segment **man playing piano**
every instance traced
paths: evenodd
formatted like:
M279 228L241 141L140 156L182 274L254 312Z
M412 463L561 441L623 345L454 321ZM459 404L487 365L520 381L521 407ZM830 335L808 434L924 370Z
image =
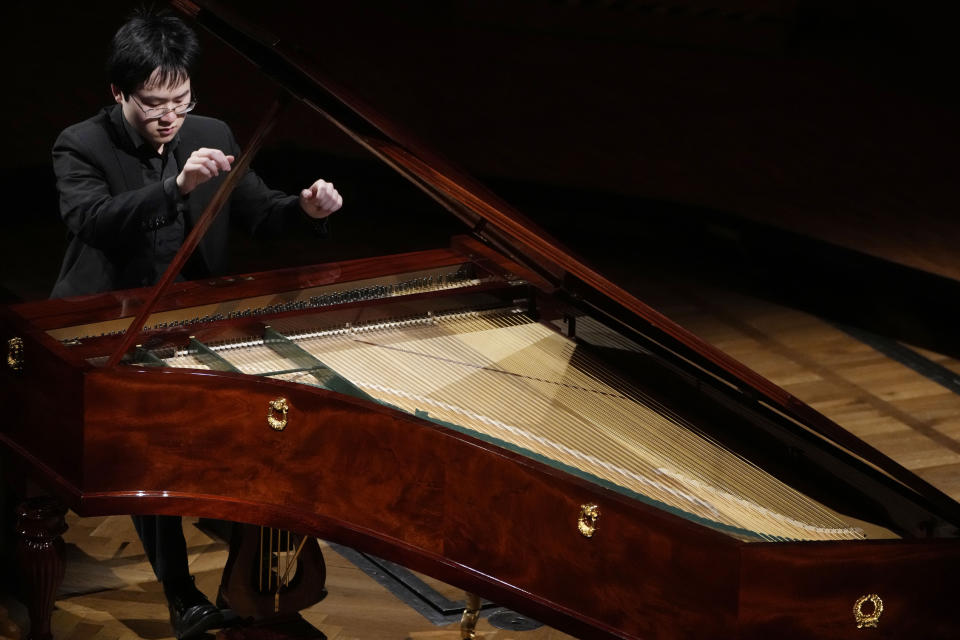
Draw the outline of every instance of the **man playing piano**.
M197 104L189 74L199 52L195 34L177 17L145 14L132 18L115 33L108 61L110 87L116 104L63 131L54 144L53 163L60 199L61 215L69 231L69 244L51 297L63 297L148 285L157 282L218 185L218 178L228 171L240 151L228 126L221 121L189 114ZM253 172L248 172L205 236L184 274L189 279L222 272L225 267L228 220L232 220L253 232L275 232L306 217L322 232L326 217L341 207L342 199L331 184L319 179L296 197L269 189Z
M65 129L57 139L52 153L62 216L69 233L69 244L51 297L67 297L154 284L160 279L240 151L228 126L222 121L190 114L197 103L191 84L191 71L200 48L194 32L176 17L141 12L128 21L115 33L108 61L110 87L115 103L89 119ZM327 217L342 206L342 198L331 184L319 179L295 197L270 189L251 171L245 175L183 271L189 280L224 271L229 219L255 232L277 231L302 219L323 233ZM171 623L178 639L194 637L223 624L223 615L196 587L188 569L186 546L179 516L134 516L135 526L169 603Z

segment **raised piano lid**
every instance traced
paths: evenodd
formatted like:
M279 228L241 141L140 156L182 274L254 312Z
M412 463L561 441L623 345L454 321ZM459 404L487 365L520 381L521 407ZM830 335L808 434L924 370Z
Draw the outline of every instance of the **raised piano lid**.
M369 105L306 59L301 43L288 42L251 25L265 22L250 9L241 17L235 7L207 0L172 0L174 6L253 63L275 81L439 203L465 224L473 236L530 270L527 276L538 285L618 327L627 334L638 333L714 377L740 390L749 404L787 416L801 432L808 430L894 479L960 526L960 506L943 493L848 432L789 393L675 323L596 271L496 194ZM259 11L269 13L268 5L256 4Z

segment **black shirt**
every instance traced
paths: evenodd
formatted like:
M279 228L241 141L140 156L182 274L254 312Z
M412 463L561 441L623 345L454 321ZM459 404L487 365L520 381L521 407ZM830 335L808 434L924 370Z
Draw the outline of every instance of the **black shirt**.
M179 144L179 131L170 142L165 144L162 153L158 153L139 133L126 119L122 118L124 127L139 157L144 185L162 181L164 191L169 206L166 216L161 215L153 220L153 240L151 244L152 252L143 258L152 266L153 278L148 284L157 283L173 260L182 245L188 231L185 213L187 208L185 199L180 193L176 181L180 169L173 153ZM196 277L203 275L198 261L192 256L177 279Z

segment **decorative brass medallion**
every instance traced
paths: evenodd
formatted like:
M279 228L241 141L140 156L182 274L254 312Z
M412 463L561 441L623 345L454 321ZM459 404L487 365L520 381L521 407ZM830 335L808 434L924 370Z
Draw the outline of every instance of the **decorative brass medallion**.
M277 431L283 431L287 424L287 415L289 406L285 398L279 398L269 402L268 408L267 419L268 425L273 429Z
M883 611L883 603L879 596L875 594L868 594L858 598L853 607L853 612L856 622L857 628L876 628L880 617ZM863 605L869 601L872 605L872 609L869 613L864 611Z
M596 524L600 514L598 505L591 503L581 505L578 521L578 529L581 534L588 538L593 536L597 528Z
M22 371L24 362L24 346L22 338L15 337L8 340L8 344L7 365L14 371L18 372Z

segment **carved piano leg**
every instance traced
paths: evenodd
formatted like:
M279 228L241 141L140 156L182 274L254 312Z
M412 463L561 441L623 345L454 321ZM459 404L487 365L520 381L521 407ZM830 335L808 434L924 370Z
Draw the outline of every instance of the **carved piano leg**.
M479 616L481 604L481 599L476 595L466 591L466 605L461 620L460 628L461 640L474 640L479 638L475 629Z
M51 639L50 622L57 591L64 577L65 565L65 550L62 535L67 528L64 518L66 510L62 504L53 498L43 496L29 499L18 506L16 529L18 537L16 554L21 577L24 597L27 601L31 624L30 640L47 640Z

